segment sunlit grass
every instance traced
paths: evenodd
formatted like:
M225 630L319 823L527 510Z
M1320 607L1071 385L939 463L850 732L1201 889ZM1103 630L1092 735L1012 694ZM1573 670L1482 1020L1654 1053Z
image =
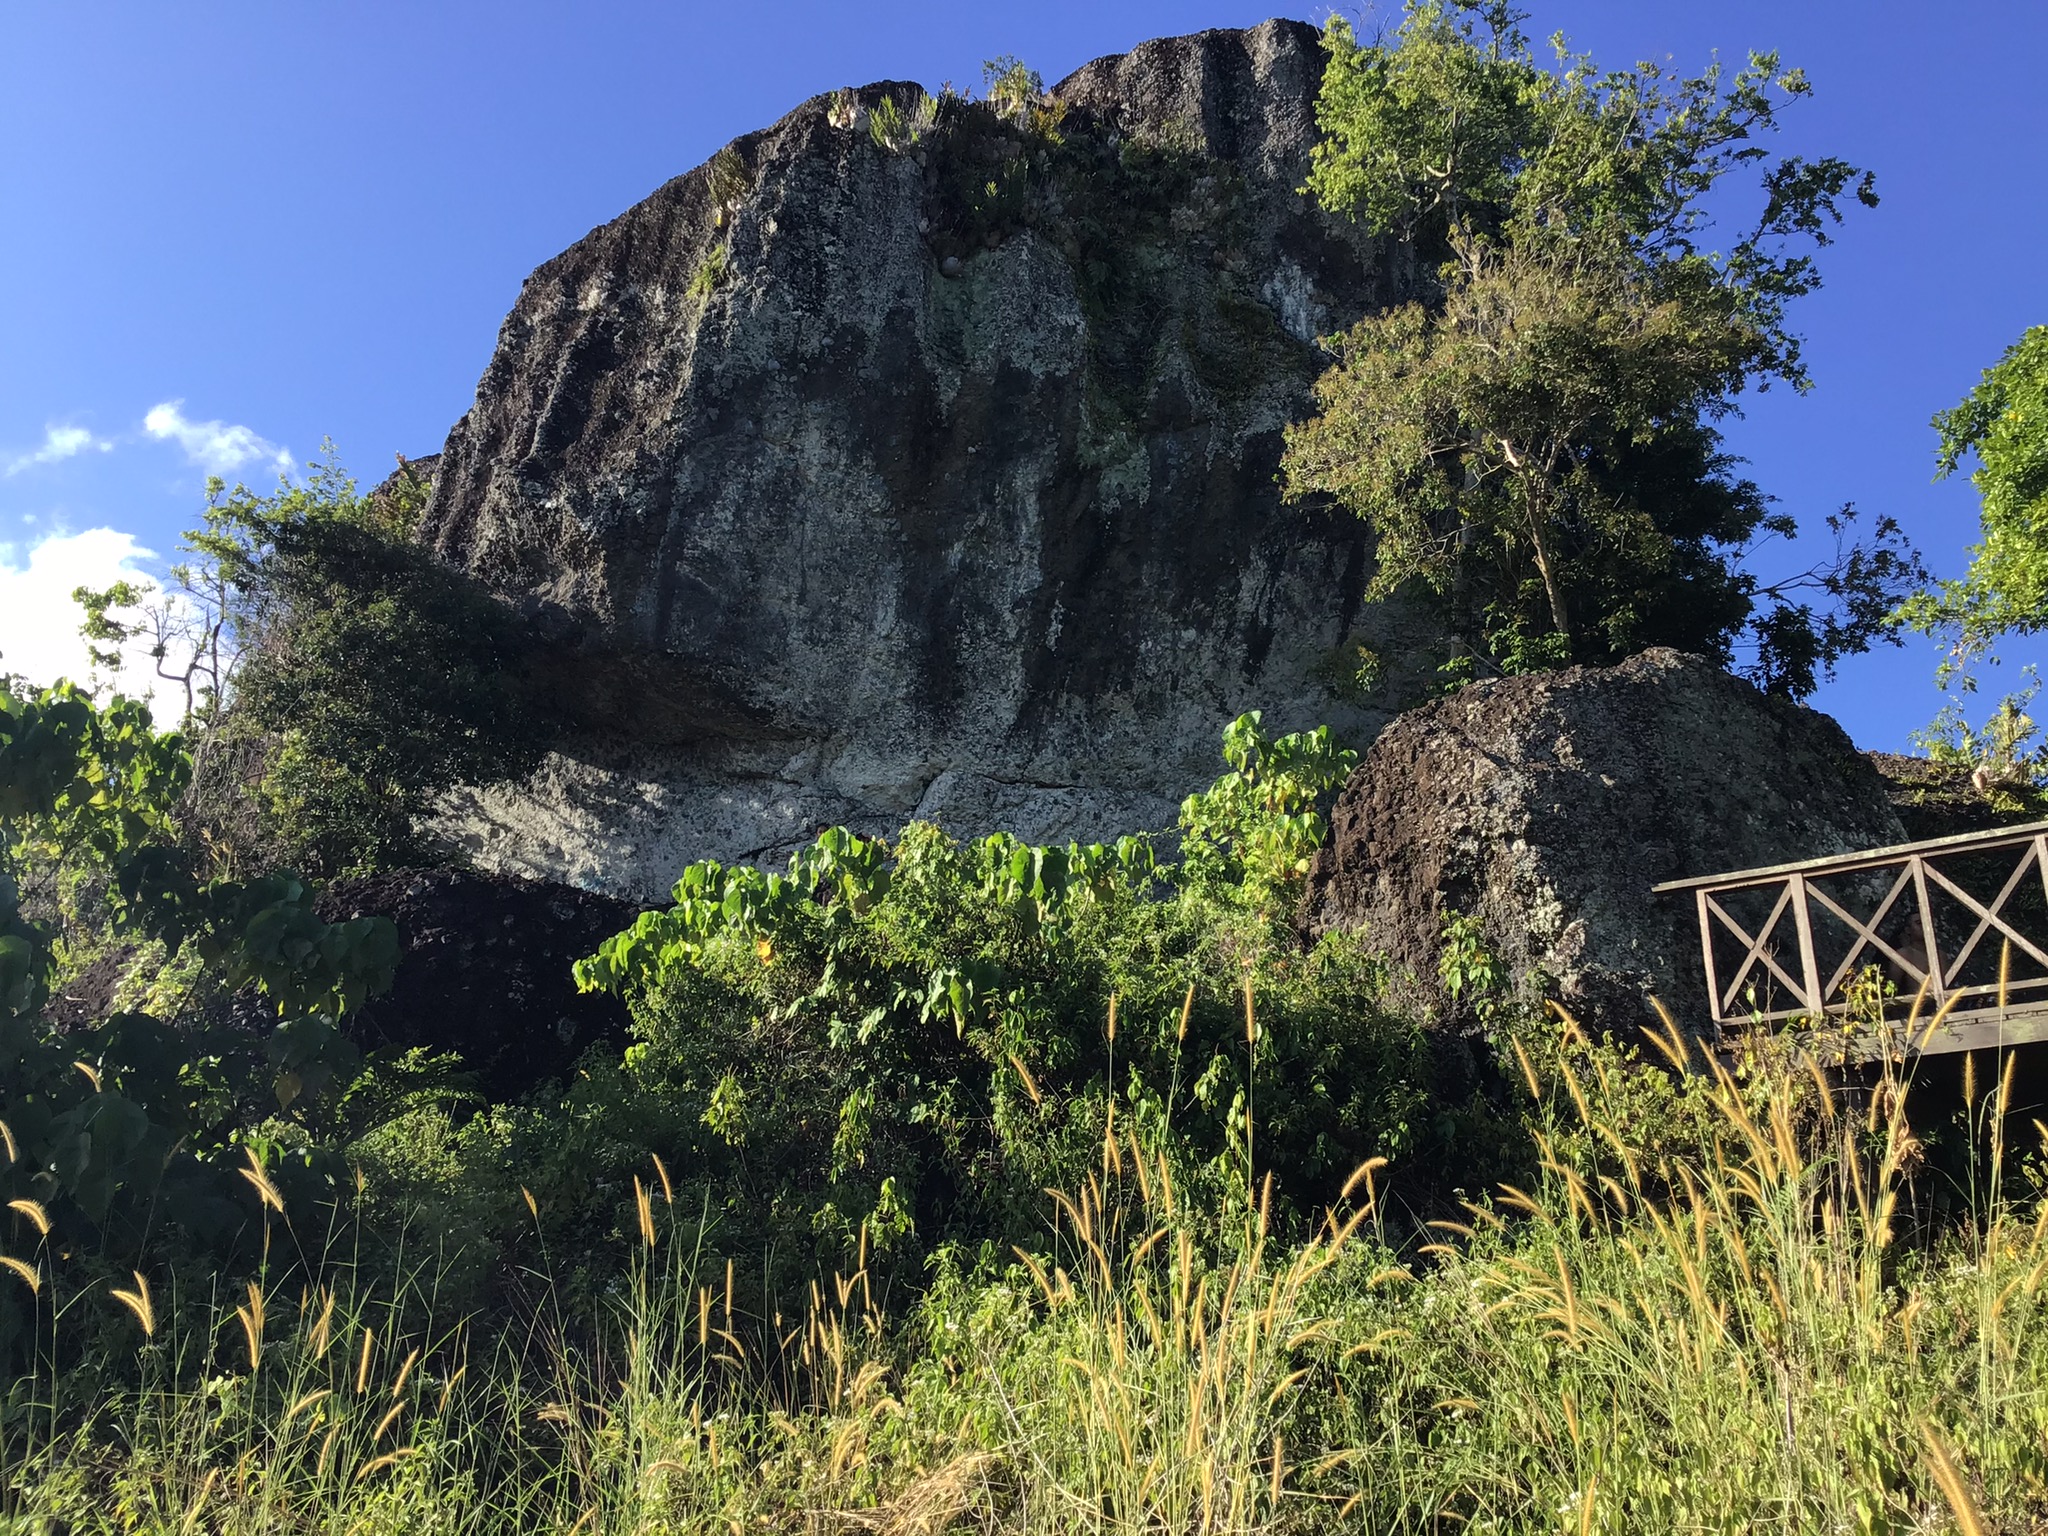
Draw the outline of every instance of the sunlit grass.
M1379 1160L1356 1171L1310 1243L1276 1241L1263 1179L1235 1215L1192 1208L1134 1126L1105 1127L1099 1167L1080 1188L1048 1195L1046 1239L1032 1252L944 1260L916 1307L885 1317L861 1250L784 1314L757 1315L656 1162L634 1183L630 1264L606 1304L574 1316L544 1267L530 1276L528 1314L484 1337L470 1320L437 1315L431 1273L360 1289L346 1263L320 1267L317 1279L199 1298L133 1286L67 1296L53 1265L36 1264L38 1316L97 1306L136 1370L44 1357L5 1415L6 1512L19 1530L192 1532L1142 1531L2023 1531L2048 1524L2048 1206L2011 1195L2010 1060L1990 1063L1969 1094L1984 1170L1968 1217L1932 1233L1910 1224L1906 1202L1919 1158L1909 1075L1895 1063L1848 1095L1796 1051L1761 1057L1741 1075L1668 1038L1673 1073L1579 1039L1566 1021L1563 1041L1520 1052L1540 1149L1540 1178L1476 1198L1417 1242L1390 1226ZM289 1213L266 1205L280 1245L298 1243Z

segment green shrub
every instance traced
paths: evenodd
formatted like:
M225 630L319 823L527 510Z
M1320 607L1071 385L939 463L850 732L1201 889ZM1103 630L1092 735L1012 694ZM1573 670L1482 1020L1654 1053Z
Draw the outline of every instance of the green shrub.
M234 537L231 555L244 598L244 653L233 696L230 730L260 731L271 745L261 788L280 842L277 856L316 876L418 861L429 852L419 823L445 789L521 776L538 763L549 735L548 713L531 678L535 643L522 619L468 577L436 560L413 536L419 504L359 497L346 477L331 464L317 468L305 484L264 497L216 491L208 521Z
M1044 1187L1077 1185L1126 1127L1211 1208L1247 1210L1270 1175L1280 1222L1310 1208L1367 1155L1389 1156L1416 1170L1415 1198L1442 1197L1450 1182L1423 1171L1457 1152L1478 1168L1512 1155L1504 1125L1480 1091L1475 1063L1388 1006L1385 968L1355 937L1335 934L1304 950L1290 926L1309 858L1324 833L1316 808L1351 765L1323 731L1271 740L1251 715L1225 735L1232 771L1183 809L1179 860L1159 862L1148 839L1036 849L1001 834L961 844L931 825L912 824L892 844L833 830L793 857L786 877L699 863L681 877L671 909L647 914L578 968L582 985L626 992L641 1040L627 1053L628 1103L661 1103L671 1140L655 1149L705 1186L728 1251L779 1252L801 1273L864 1250L880 1267L899 1267L950 1241L1010 1245L1037 1230Z
M333 1165L301 1157L289 1173L272 1123L279 1114L300 1146L333 1129L332 1093L358 1079L362 1061L337 1028L339 1017L388 985L397 957L396 931L381 917L329 925L313 913L310 889L281 872L246 881L202 879L196 858L177 839L176 812L192 769L183 738L153 730L148 710L118 696L102 706L64 683L26 699L0 695L0 1149L0 1192L34 1233L33 1258L10 1257L15 1274L37 1294L60 1258L119 1273L170 1252L208 1252L217 1260L247 1244L262 1212L249 1180L304 1186L333 1178ZM78 956L120 942L162 958L142 991L152 1005L62 1024L49 1014L52 986ZM30 1347L35 1313L11 1290L0 1301L0 1354ZM212 1005L239 991L261 999L273 1027L251 1029Z
M692 298L707 299L727 283L729 272L729 255L727 245L719 244L710 249L693 273L687 291Z
M143 600L131 589L78 593L94 643L153 638L161 666L185 682L194 761L192 796L177 809L182 836L216 873L245 877L282 864L316 877L422 861L433 851L420 822L448 788L521 776L538 763L556 726L548 691L535 675L539 651L530 627L512 609L419 543L418 526L431 487L408 464L380 491L362 496L330 453L299 482L265 495L210 481L203 525L184 536L188 559L172 571L179 602Z

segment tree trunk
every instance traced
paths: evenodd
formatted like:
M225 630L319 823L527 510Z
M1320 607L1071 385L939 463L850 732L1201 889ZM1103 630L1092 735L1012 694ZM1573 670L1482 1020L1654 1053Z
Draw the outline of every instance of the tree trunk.
M1539 505L1531 504L1529 520L1535 563L1543 580L1554 629L1564 639L1568 659L1575 650L1573 633L1563 590L1552 561L1543 530L1544 522Z
M1574 639L1564 595L1545 537L1547 507L1542 472L1531 467L1509 438L1501 435L1498 440L1505 461L1521 482L1535 562L1542 577L1555 631L1563 638L1568 660L1574 651ZM1557 454L1554 449L1549 458L1554 463Z

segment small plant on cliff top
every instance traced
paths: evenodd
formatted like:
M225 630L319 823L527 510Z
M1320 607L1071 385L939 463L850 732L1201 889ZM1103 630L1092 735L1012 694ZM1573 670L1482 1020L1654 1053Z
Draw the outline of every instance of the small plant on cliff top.
M751 178L743 158L730 144L719 150L710 160L707 170L707 191L714 210L714 227L723 227L731 216L740 207L751 187Z
M2036 666L2024 667L2025 685L2002 698L1979 729L1971 728L1963 701L1975 691L1975 677L1965 673L1960 683L1951 683L1951 699L1926 730L1913 733L1912 744L1935 762L1971 770L1973 784L1980 790L2038 786L2048 773L2048 748L2038 743L2039 726L2029 711L2042 686Z
M916 105L906 114L897 104L892 95L884 95L870 114L868 124L871 140L879 147L891 153L904 153L914 147L931 133L937 121L938 100L928 93L920 93Z
M1014 117L1045 93L1042 77L1013 55L1004 55L984 62L982 67L985 97L989 105L1001 115Z
M686 290L692 298L707 299L725 284L729 273L728 249L723 243L710 248L694 272Z
M843 87L834 91L827 112L827 121L832 127L845 131L853 129L859 121L863 112L856 93L850 88Z

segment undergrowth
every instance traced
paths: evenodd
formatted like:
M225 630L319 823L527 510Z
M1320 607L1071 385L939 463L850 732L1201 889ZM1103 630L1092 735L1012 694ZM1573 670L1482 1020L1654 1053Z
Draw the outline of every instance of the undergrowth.
M1943 1110L1946 1071L1834 1074L1788 1039L1726 1066L1672 1031L1659 1059L1543 1021L1466 921L1450 920L1439 978L1474 1034L1402 1012L1387 968L1355 934L1304 943L1295 919L1329 799L1353 761L1323 730L1272 738L1248 715L1225 733L1227 773L1185 803L1171 859L1144 838L1062 849L912 826L891 842L828 831L777 875L704 863L576 972L627 997L637 1039L511 1101L481 1104L446 1058L362 1052L347 1027L398 964L389 920L324 921L296 878L200 879L175 833L191 757L136 706L60 688L0 708L0 1247L0 1530L30 1533L558 1532L1484 1532L2037 1530L2048 1517L2048 1356L2039 1318L2048 1242L2040 1127L2009 1148L2017 1056L1966 1063L1961 1124ZM151 975L97 1024L52 1010L82 958L122 942Z
M58 1292L55 1267L38 1262L40 1317L89 1306L124 1318L126 1361L40 1357L7 1399L5 1509L14 1529L127 1532L944 1530L1209 1531L2021 1531L2048 1519L2048 1362L2040 1290L2048 1272L2048 1206L2014 1191L2020 1155L2004 1143L2011 1060L1973 1101L1985 1177L1968 1220L1927 1231L1906 1218L1919 1150L1910 1077L1894 1065L1851 1095L1792 1050L1730 1069L1659 1041L1681 1071L1581 1037L1567 1020L1561 1034L1515 1047L1540 1160L1536 1178L1474 1199L1419 1244L1388 1218L1382 1158L1353 1172L1305 1242L1273 1235L1270 1175L1234 1217L1187 1193L1136 1122L1106 1123L1087 1177L1045 1199L1040 1237L1005 1254L942 1249L920 1298L892 1308L860 1251L785 1312L750 1307L748 1277L707 1247L705 1224L658 1162L633 1180L633 1254L610 1290L569 1307L543 1259L525 1274L518 1323L488 1336L437 1310L431 1269L359 1286L343 1229L325 1230L304 1279L222 1295ZM304 1250L314 1238L274 1188L264 1195L270 1251Z

